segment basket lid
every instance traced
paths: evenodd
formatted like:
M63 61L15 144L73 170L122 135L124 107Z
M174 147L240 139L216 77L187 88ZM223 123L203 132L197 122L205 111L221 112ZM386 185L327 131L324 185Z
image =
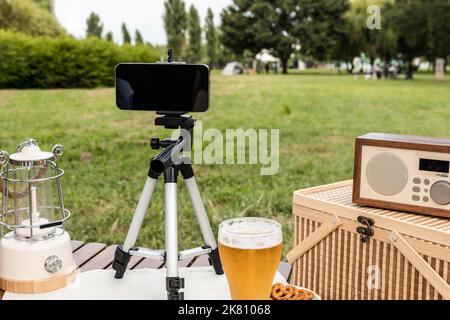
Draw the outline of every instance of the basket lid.
M375 220L375 227L382 228L388 230L396 229L399 232L415 238L430 241L448 246L450 246L450 219L446 218L422 215L418 214L375 208L358 206L352 202L352 194L353 182L350 180L343 182L305 189L294 192L293 200L294 204L305 207L336 215L340 217L357 221L357 217L362 215L371 218Z

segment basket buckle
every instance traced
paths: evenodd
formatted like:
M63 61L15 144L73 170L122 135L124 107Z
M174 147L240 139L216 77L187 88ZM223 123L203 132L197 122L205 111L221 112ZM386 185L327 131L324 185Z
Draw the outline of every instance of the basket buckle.
M374 230L371 228L374 226L375 222L372 218L370 218L362 216L358 216L357 221L365 226L361 226L357 227L356 231L361 235L361 241L362 243L366 243L374 234Z

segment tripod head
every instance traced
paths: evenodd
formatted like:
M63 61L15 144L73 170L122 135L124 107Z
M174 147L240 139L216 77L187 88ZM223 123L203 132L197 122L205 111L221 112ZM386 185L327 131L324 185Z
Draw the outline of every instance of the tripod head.
M155 118L155 126L163 126L167 129L179 129L177 128L188 130L192 130L195 125L195 119L190 115L186 114L186 112L159 112L159 111L155 113L162 116Z
M192 132L195 125L195 120L192 116L188 115L183 112L157 112L157 114L162 116L155 118L155 126L162 126L166 129L180 129L187 130L192 138ZM173 144L180 142L181 135L179 139L167 139L161 140L157 137L153 137L150 144L151 148L155 150L162 148L166 148Z
M190 115L188 115L183 112L156 112L160 116L155 119L155 126L162 126L167 129L180 129L188 131L189 139L186 138L182 131L178 139L169 139L171 138L160 140L159 136L151 139L150 145L153 150L157 150L163 148L164 150L154 157L151 162L151 169L153 173L158 174L163 173L165 169L175 164L175 160L179 158L179 154L186 148L186 144L189 143L192 148L192 135L195 124L195 119Z

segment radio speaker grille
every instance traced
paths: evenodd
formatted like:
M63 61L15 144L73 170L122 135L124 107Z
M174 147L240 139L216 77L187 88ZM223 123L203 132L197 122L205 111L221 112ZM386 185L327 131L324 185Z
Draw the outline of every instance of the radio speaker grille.
M408 170L402 159L394 154L388 152L384 152L374 156L368 163L365 172L367 181L370 187L377 193L387 196L395 195L401 192L406 186L408 179Z

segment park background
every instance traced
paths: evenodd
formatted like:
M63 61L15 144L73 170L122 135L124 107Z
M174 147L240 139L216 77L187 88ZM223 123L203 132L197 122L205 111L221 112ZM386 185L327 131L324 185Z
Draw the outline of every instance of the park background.
M180 0L165 0L162 21L167 43L158 43L144 37L142 30L128 28L125 20L116 34L105 28L100 13L93 12L84 21L86 33L82 36L74 36L63 27L55 13L52 0L0 0L0 149L12 152L18 143L28 137L36 137L43 149L49 149L57 142L67 147L60 164L66 172L63 182L65 203L73 215L66 227L74 239L115 244L123 241L145 179L152 152L148 146L151 136L170 136L169 132L153 126L154 114L119 111L115 106L114 86L114 66L121 61L152 62L164 59L167 48L173 48L177 60L206 63L212 68L210 110L194 116L203 122L203 129L254 128L280 129L280 170L275 176L261 176L258 165L195 165L198 181L214 230L224 219L240 216L262 216L276 219L283 224L285 251L292 246L292 192L298 189L353 178L354 137L371 131L444 137L450 137L450 79L439 74L436 61L443 61L446 73L450 48L450 0L254 0L233 0L221 10L220 19L210 10L199 13L193 0L189 6ZM164 236L163 188L158 189L138 241L141 246L163 247ZM180 187L180 247L187 248L197 245L201 240L186 191ZM230 62L234 62L240 74L225 76L220 71ZM381 24L377 28L375 9L380 8ZM256 59L263 49L269 60Z

